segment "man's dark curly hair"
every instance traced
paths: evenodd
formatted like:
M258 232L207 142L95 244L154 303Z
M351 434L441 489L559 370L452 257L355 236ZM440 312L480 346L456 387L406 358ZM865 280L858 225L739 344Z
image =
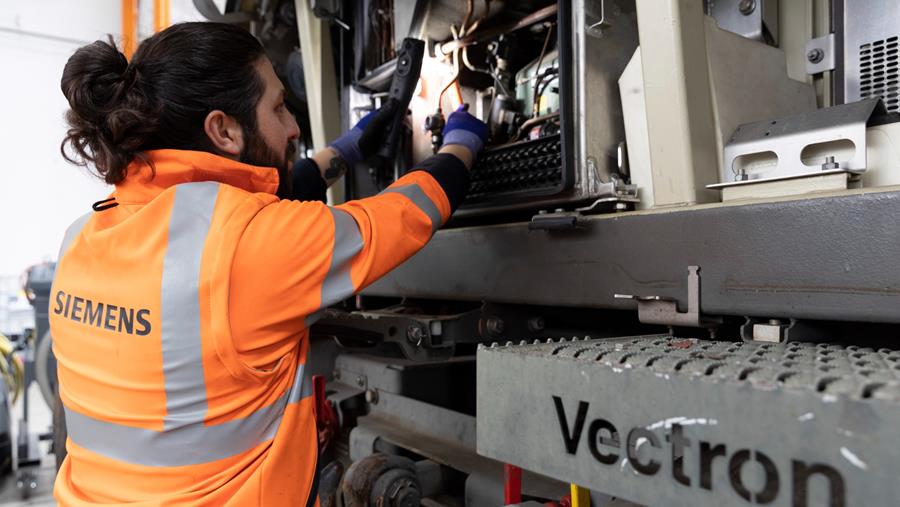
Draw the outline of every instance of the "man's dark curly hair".
M195 22L177 24L141 42L130 63L116 47L111 37L106 41L98 41L78 49L66 64L61 81L61 88L70 105L66 118L69 128L61 146L62 155L69 161L82 166L93 164L98 175L108 183L115 184L125 179L127 166L144 151L163 148L205 151L213 151L204 131L204 120L210 111L219 110L235 117L246 131L254 132L256 128L255 109L265 86L254 65L265 55L262 46L251 34L242 28L227 24Z

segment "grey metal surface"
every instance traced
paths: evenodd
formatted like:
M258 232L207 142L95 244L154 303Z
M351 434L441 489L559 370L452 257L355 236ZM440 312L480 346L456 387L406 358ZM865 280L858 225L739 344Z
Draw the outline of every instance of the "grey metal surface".
M842 15L837 26L842 26L843 56L843 76L839 75L844 93L843 102L850 102L868 97L883 96L889 111L900 111L900 105L897 100L900 83L898 76L898 44L900 37L900 3L895 0L842 0Z
M708 186L716 189L728 185L780 179L806 174L824 174L821 166L806 166L801 158L804 149L815 144L846 140L851 141L855 148L851 159L839 162L839 170L860 173L867 169L866 136L866 124L879 105L878 99L869 99L780 118L739 125L723 149L722 183ZM766 165L757 169L736 164L738 158L769 153L774 153L777 157L775 165Z
M688 506L763 504L775 506L828 505L895 505L900 495L900 447L895 445L900 435L900 351L801 343L781 344L705 341L654 336L607 340L581 340L479 349L478 356L478 453L647 505Z
M710 16L714 17L719 27L747 38L765 43L766 36L777 36L778 31L777 18L778 4L777 0L707 0L707 10Z
M717 205L698 209L585 217L578 229L560 233L529 232L526 223L442 230L420 253L367 289L366 294L454 300L486 300L494 302L635 310L637 303L613 299L614 293L651 294L678 299L679 308L687 308L685 269L692 264L702 268L703 314L900 323L900 220L900 191L871 190L833 197L814 197L757 204Z

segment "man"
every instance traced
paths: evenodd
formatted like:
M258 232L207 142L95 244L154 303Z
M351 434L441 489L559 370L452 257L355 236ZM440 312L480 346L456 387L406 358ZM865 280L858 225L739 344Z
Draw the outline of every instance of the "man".
M316 495L317 440L310 383L307 377L308 329L322 309L344 299L394 268L423 246L465 196L469 169L486 136L486 125L461 110L450 116L441 152L376 196L330 208L321 202L283 199L295 195L321 195L335 168L351 166L376 152L392 110L371 114L327 149L288 171L298 124L284 106L283 89L257 40L241 29L222 24L190 23L174 26L142 42L130 63L112 44L99 41L78 50L67 63L61 85L71 107L63 153L75 163L92 163L98 175L116 186L114 193L70 227L63 244L51 297L51 325L59 368L60 391L69 432L68 454L56 481L55 496L61 505L129 504L134 505L313 505Z

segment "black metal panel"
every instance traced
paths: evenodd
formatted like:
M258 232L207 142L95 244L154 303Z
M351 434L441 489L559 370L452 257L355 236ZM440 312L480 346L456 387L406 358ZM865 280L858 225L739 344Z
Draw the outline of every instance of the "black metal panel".
M717 206L688 210L592 217L580 221L580 229L562 232L528 231L527 223L441 230L424 250L367 290L366 294L456 300L484 300L507 303L619 309L636 308L634 301L613 299L614 293L676 297L682 310L686 309L687 266L701 266L701 311L710 314L900 323L900 192L869 192L849 195L736 206Z

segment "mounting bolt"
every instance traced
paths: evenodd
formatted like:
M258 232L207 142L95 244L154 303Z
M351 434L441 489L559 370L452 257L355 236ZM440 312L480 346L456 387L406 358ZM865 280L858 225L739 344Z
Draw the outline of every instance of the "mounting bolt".
M821 62L825 56L825 52L819 48L815 48L810 50L807 54L807 58L810 63L816 64Z
M503 333L505 327L505 323L501 318L497 317L489 317L486 323L486 328L489 333L495 335L499 335Z
M756 7L756 0L741 0L739 6L739 10L744 16L749 15L755 11Z
M370 389L365 392L365 399L368 403L373 404L378 404L379 396L377 391L373 389Z
M356 382L359 387L363 387L365 384L363 377L357 375Z
M539 332L545 330L545 320L539 316L528 319L527 324L529 331L534 332Z
M836 162L834 156L827 156L824 163L821 165L822 170L831 170L840 168L840 164Z
M409 326L407 330L407 337L408 341L418 347L421 345L425 335L424 331L418 326Z

